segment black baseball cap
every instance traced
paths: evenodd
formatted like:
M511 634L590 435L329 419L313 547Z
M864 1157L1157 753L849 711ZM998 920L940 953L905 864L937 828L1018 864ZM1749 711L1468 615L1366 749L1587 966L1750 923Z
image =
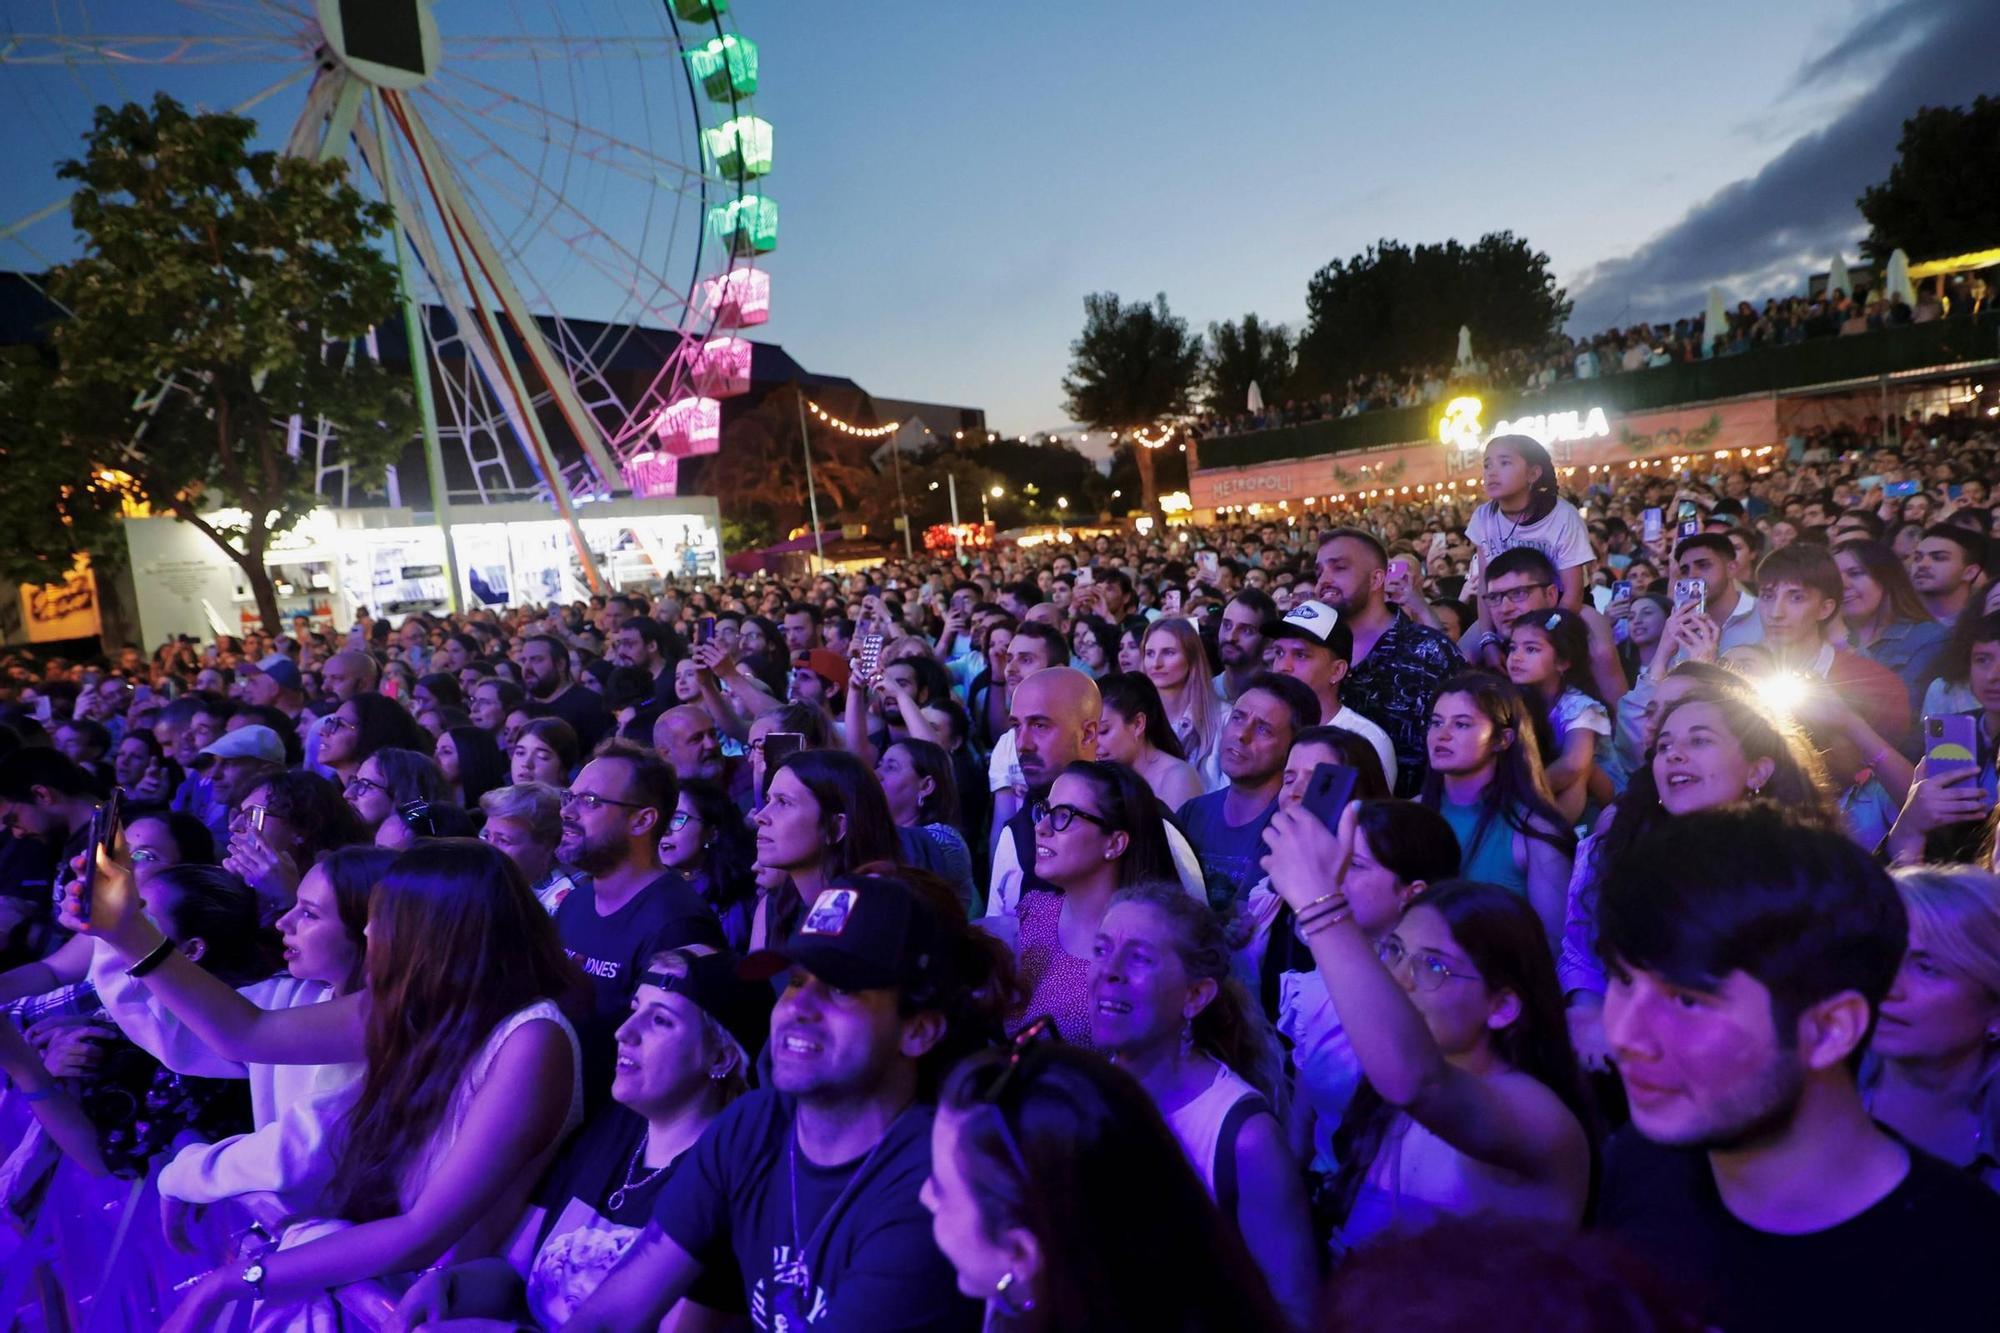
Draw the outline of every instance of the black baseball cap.
M948 928L939 910L909 884L893 877L860 875L838 878L820 892L791 938L783 946L762 950L745 958L738 971L744 978L763 981L794 965L842 990L914 989L937 976L945 960Z
M775 998L770 987L738 975L743 960L733 953L719 952L700 954L681 949L677 954L684 964L685 975L672 975L649 968L640 975L639 984L655 986L666 991L682 994L731 1034L753 1061L766 1042Z
M1296 639L1326 648L1342 661L1352 659L1352 632L1335 609L1324 602L1316 599L1309 599L1296 605L1281 619L1267 622L1263 628L1264 638L1273 641L1285 638Z

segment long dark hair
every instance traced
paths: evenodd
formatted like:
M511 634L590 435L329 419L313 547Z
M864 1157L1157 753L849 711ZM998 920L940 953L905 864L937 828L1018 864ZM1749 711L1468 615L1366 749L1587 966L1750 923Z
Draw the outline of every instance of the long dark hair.
M1914 587L1907 570L1889 545L1879 540L1851 537L1833 546L1833 555L1845 553L1854 557L1868 576L1881 588L1893 621L1922 624L1935 621Z
M995 1051L961 1063L944 1087L941 1105L958 1117L957 1164L972 1193L987 1236L1022 1227L1035 1237L1043 1263L1031 1296L1033 1309L1018 1316L995 1314L993 1328L1038 1333L1225 1333L1273 1333L1288 1326L1235 1225L1223 1218L1149 1094L1130 1075L1090 1052L1053 1044L1016 1052Z
M398 856L372 891L368 916L366 1070L359 1094L336 1135L336 1168L327 1193L332 1214L353 1221L375 1220L399 1212L398 1186L404 1169L423 1152L447 1112L466 1067L502 1020L535 1001L574 996L585 983L559 942L552 919L536 899L516 866L502 852L472 838L422 842Z
M1521 1004L1518 1018L1488 1036L1495 1054L1510 1068L1533 1077L1554 1092L1593 1139L1596 1121L1571 1040L1554 960L1542 922L1523 897L1499 886L1453 879L1430 887L1410 908L1429 907L1443 916L1455 944L1465 952L1489 992L1511 991ZM1373 1166L1387 1132L1402 1112L1388 1104L1363 1076L1334 1135L1334 1150L1340 1165L1333 1187L1340 1217L1345 1218Z
M1392 793L1379 753L1366 737L1342 727L1328 723L1300 730L1293 738L1291 750L1310 745L1326 746L1339 756L1338 762L1356 771L1354 798L1365 800L1390 797Z
M1521 434L1495 436L1485 445L1488 451L1497 447L1510 449L1530 469L1531 475L1528 510L1518 526L1530 526L1546 518L1560 502L1560 486L1554 461L1544 445L1530 436ZM1499 512L1498 502L1490 500L1486 502L1497 518ZM1539 476L1533 475L1538 468Z
M384 747L370 756L383 776L393 804L397 805L416 800L443 802L450 793L442 771L429 755L398 747Z
M959 820L960 806L951 759L947 751L936 743L911 737L892 742L890 748L901 748L921 779L929 779L933 785L930 794L921 798L918 813L918 823L956 825Z
M1513 730L1516 740L1499 754L1493 782L1482 796L1482 810L1468 845L1474 849L1480 845L1493 818L1501 818L1513 832L1541 841L1569 856L1574 854L1575 838L1566 820L1555 808L1544 777L1543 765L1536 743L1535 717L1516 688L1509 680L1487 671L1465 671L1446 678L1433 694L1434 701L1454 693L1468 695L1497 731ZM1433 769L1426 774L1418 799L1422 804L1438 810L1443 800L1443 777Z
M1176 872L1160 813L1159 801L1148 784L1133 769L1110 761L1076 760L1065 766L1057 776L1078 778L1090 785L1102 816L1112 829L1127 834L1128 845L1118 864L1118 884L1122 888L1149 882L1175 880Z
M820 810L820 831L824 847L823 874L826 880L852 873L863 864L895 865L904 861L901 844L879 779L868 766L847 750L811 749L792 753L769 772L772 777L787 770L805 786ZM803 913L803 901L795 891L774 897L767 938L777 942L787 936ZM836 832L836 818L844 815L844 832Z
M433 747L432 738L400 703L379 693L358 693L346 702L354 708L358 721L355 763L364 761L383 748L401 748L428 755Z
M735 803L721 786L711 781L693 778L680 781L680 798L689 802L710 836L699 863L701 893L719 917L738 904L753 900L757 892L753 869L755 858L755 838Z
M370 845L346 847L335 850L322 859L317 867L324 873L333 892L338 917L355 950L354 964L342 987L343 993L354 993L366 986L366 929L369 903L375 886L400 854L394 850Z
M467 809L476 809L486 792L511 785L510 765L493 734L475 726L468 724L449 728L446 733L452 741L457 755L462 803Z
M1111 672L1097 681L1102 705L1112 709L1128 720L1136 716L1145 718L1144 736L1149 745L1175 759L1185 761L1186 757L1178 738L1165 714L1165 709L1157 688L1142 672Z
M172 888L175 892L171 928L182 941L200 938L204 946L198 965L234 987L265 979L281 966L277 933L261 924L259 900L255 892L233 873L214 865L183 864L160 869L150 882L154 888Z

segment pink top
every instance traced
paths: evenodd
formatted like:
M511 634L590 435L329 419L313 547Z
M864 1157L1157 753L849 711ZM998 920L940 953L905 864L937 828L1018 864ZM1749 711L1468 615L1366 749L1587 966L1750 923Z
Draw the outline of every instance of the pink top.
M1010 1035L1044 1013L1052 1017L1063 1041L1086 1048L1092 1045L1089 991L1090 961L1067 953L1060 940L1059 924L1063 895L1045 890L1031 890L1023 894L1019 904L1018 967L1019 981L1028 998L1023 1006L1009 1017L1007 1025Z

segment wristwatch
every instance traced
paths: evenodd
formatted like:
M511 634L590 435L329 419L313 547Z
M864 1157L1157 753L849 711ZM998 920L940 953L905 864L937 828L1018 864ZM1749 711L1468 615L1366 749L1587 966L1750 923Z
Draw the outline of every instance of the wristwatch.
M263 1296L262 1285L266 1276L265 1267L261 1260L252 1263L241 1272L240 1279L261 1300Z

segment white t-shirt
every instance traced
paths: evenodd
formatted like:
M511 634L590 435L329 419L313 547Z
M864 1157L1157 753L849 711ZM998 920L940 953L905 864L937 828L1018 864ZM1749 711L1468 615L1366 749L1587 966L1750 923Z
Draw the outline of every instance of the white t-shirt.
M1385 731L1376 724L1345 704L1333 718L1324 723L1362 736L1375 750L1382 763L1385 778L1391 788L1395 786L1397 774L1396 760L1393 745Z
M1595 557L1585 523L1574 505L1560 498L1547 516L1532 524L1518 524L1502 517L1492 501L1479 506L1469 522L1465 533L1478 552L1475 568L1468 575L1469 582L1476 588L1486 566L1505 551L1519 547L1531 547L1548 557L1559 572L1590 563Z

